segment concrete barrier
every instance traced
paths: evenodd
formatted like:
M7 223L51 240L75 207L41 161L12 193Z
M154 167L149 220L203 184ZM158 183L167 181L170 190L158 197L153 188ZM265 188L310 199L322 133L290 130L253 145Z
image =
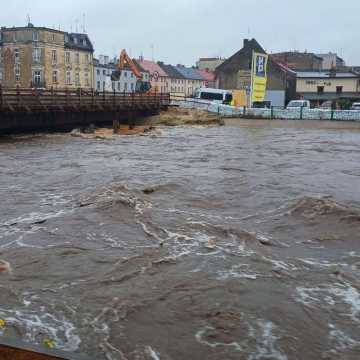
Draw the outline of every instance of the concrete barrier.
M242 117L247 118L270 119L299 120L319 120L342 121L353 121L360 122L360 110L336 110L314 109L282 109L278 108L266 109L235 107L227 105L206 102L193 99L186 99L188 100L172 101L172 105L184 108L191 108L218 114L225 117Z

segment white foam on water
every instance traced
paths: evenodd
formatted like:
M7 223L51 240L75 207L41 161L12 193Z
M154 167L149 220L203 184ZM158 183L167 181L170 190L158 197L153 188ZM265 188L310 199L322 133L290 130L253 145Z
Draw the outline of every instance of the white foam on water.
M260 328L261 332L260 336L256 336L257 344L257 348L256 353L251 354L248 359L249 360L273 359L280 360L288 360L287 356L283 353L280 350L276 349L276 343L280 338L273 333L276 327L273 323L269 321L260 320L256 323Z
M153 350L151 346L148 346L147 349L147 351L150 357L154 360L161 360L160 357L160 355L154 350Z
M247 270L245 271L244 271L240 269L244 268L248 269L250 265L244 264L240 265L235 265L229 270L222 270L217 272L217 280L223 281L231 278L253 280L257 280L259 274L256 274L251 272Z
M299 270L296 266L290 263L284 262L286 261L277 260L265 257L266 256L262 256L262 259L269 263L273 265L275 270L279 270L294 271Z
M44 311L46 309L40 309L40 312L32 311L27 309L23 311L21 310L9 310L0 308L0 317L4 319L9 327L14 326L19 329L24 335L24 341L34 343L38 343L47 338L48 338L55 342L55 348L71 352L77 351L81 342L80 338L76 333L75 326L63 316L61 318L57 318L53 315Z
M327 285L320 287L309 288L303 287L297 287L296 290L297 293L296 300L297 301L307 306L312 307L315 305L319 306L326 304L332 307L334 307L341 302L347 305L350 309L350 313L341 315L349 316L354 322L360 323L360 294L358 290L349 283L337 283L331 286Z
M242 352L243 350L242 346L239 343L235 342L229 343L229 344L217 342L211 342L204 339L205 336L208 331L212 331L216 329L210 326L206 326L206 327L198 331L195 335L196 340L201 344L206 345L212 348L224 347L228 347L232 348L236 351Z
M335 325L331 324L329 325L330 331L329 338L330 344L334 344L336 352L343 352L347 350L350 350L356 347L360 346L360 341L355 340L341 330L336 328Z
M331 263L328 261L324 260L320 261L315 259L304 259L298 258L299 261L307 265L313 266L324 267L345 267L349 265L345 263Z

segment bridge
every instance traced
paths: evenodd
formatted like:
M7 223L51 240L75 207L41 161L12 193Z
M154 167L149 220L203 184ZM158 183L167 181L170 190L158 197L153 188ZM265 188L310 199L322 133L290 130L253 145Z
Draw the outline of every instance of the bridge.
M0 133L8 133L49 128L69 128L77 126L85 126L90 124L123 123L134 124L140 119L156 114L160 111L166 109L170 103L170 98L169 94L156 93L142 94L135 93L101 92L79 89L75 90L63 89L36 89L0 88Z

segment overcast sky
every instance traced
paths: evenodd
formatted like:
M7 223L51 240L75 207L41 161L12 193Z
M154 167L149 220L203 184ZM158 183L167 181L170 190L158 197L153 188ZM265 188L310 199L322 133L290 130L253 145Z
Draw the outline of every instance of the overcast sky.
M97 55L102 54L117 55L123 47L134 57L144 54L145 58L161 60L167 63L193 65L199 57L221 56L227 58L242 47L243 38L254 36L268 52L295 50L314 52L336 52L342 56L349 65L360 65L359 26L360 0L336 0L202 0L107 0L103 1L83 0L11 0L1 5L0 18L0 26L22 26L26 24L28 13L35 26L59 27L66 31L82 31L84 13L86 30L94 44Z

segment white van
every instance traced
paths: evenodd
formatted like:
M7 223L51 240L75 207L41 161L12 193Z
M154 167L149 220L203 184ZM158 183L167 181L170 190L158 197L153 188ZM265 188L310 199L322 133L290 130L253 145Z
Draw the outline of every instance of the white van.
M195 89L194 97L195 99L202 100L205 102L214 102L222 104L226 104L230 105L233 99L231 91L227 90L208 88L200 88L196 90Z
M360 110L360 102L354 102L351 107L351 110Z
M308 100L293 100L289 102L286 109L290 110L301 109L301 108L306 109L310 109L310 101Z

